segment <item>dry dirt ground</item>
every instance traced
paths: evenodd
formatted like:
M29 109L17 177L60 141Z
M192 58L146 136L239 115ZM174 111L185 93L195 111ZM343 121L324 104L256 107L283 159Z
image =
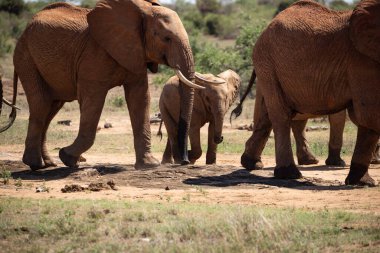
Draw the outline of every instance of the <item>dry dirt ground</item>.
M162 166L153 170L135 170L133 166L134 159L132 155L121 157L111 159L110 155L95 155L87 156L87 160L92 163L82 163L79 169L71 169L64 167L60 164L56 167L33 172L19 161L21 154L3 152L3 146L0 152L0 162L6 168L12 171L12 177L16 179L21 178L22 185L17 186L17 180L11 180L10 184L0 186L0 196L26 197L37 198L62 198L69 199L76 198L99 199L103 198L110 199L161 201L177 202L182 201L190 201L194 203L216 203L239 204L279 207L298 207L310 209L326 209L335 208L358 212L367 212L380 213L380 187L370 188L344 186L343 182L348 172L348 168L339 168L320 165L300 167L305 178L297 180L279 180L273 178L273 170L274 162L273 158L264 157L264 162L268 167L264 170L248 172L238 165L239 155L220 155L218 165L205 165L203 160L199 161L198 165L184 166ZM380 166L371 166L370 173L376 180L380 181ZM61 192L64 187L74 185L74 189L84 187L84 191L65 193ZM111 182L115 184L114 190L108 186ZM41 190L47 192L36 192L36 189ZM94 184L100 187L94 189Z
M279 207L292 207L312 209L329 209L333 208L356 212L372 212L380 215L380 187L369 188L345 186L344 180L348 173L348 167L342 168L324 166L323 162L325 158L319 156L320 164L312 166L302 166L301 170L304 178L297 180L279 180L273 178L274 157L264 156L263 161L266 166L264 170L248 172L240 166L240 154L218 154L218 164L206 166L204 155L195 165L185 166L162 166L153 170L135 170L133 166L135 158L133 153L123 154L104 154L100 152L86 154L87 162L81 163L80 169L70 169L58 162L58 167L41 170L33 172L21 162L23 145L16 145L10 146L0 145L0 167L11 171L13 179L5 186L0 177L0 196L27 197L33 198L98 199L111 199L161 201L173 202L190 201L194 203L213 203L240 204ZM380 181L380 165L371 165L370 174L375 180ZM113 133L126 132L124 121L122 126L111 128ZM79 123L78 119L73 121L73 132ZM70 190L81 190L77 192L61 192L64 188ZM151 132L156 134L158 126L154 126ZM19 85L19 95L23 95L21 85ZM6 89L5 94L10 97L11 92ZM7 89L11 89L11 84L8 79ZM351 157L346 156L344 161L349 162ZM156 158L161 158L161 154L156 153ZM114 184L113 190L108 184ZM233 129L224 129L225 132ZM52 157L59 161L58 157Z

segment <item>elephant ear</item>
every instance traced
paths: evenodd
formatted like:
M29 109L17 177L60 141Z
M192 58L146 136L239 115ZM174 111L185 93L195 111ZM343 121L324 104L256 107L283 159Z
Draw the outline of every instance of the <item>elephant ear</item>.
M142 1L132 0L100 0L92 11L88 13L87 18L90 33L97 43L103 48L121 65L130 72L137 73L142 73L146 72L146 59L144 45L143 43L144 39L143 22L146 9L150 3Z
M356 49L363 54L380 63L380 0L363 0L358 4L354 10L350 19L350 37Z

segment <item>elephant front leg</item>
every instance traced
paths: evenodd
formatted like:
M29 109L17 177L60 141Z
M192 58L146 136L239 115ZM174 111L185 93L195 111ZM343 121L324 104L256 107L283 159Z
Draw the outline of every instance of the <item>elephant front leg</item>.
M45 167L53 167L57 166L53 159L50 156L47 149L46 140L46 134L50 123L54 117L62 107L65 103L61 101L53 101L52 105L51 106L50 111L45 124L42 135L43 136L41 144L41 152L43 160L45 164Z
M307 121L308 120L293 120L291 124L291 126L296 143L296 153L299 165L303 165L318 164L318 160L311 152L307 141L305 137L305 129Z
M202 153L201 145L200 140L200 127L191 126L189 136L191 145L191 149L189 152L189 159L191 164L193 164L201 157Z
M104 104L107 91L103 89L99 90L96 90L97 85L93 85L92 87L86 89L84 85L81 90L81 94L79 98L80 110L81 115L80 118L80 123L78 135L73 144L61 149L59 152L59 156L62 162L67 166L73 168L77 168L79 165L79 161L82 153L88 150L93 144L95 139L96 133L97 128L101 114ZM80 82L77 86L81 87Z
M216 162L217 145L214 140L215 126L216 125L212 122L210 122L208 130L208 146L206 156L206 164L215 164Z
M353 156L351 164L349 173L345 181L346 185L362 185L375 186L376 184L375 180L369 176L368 172L368 168L372 157L372 152L375 148L378 142L379 136L377 133L372 130L359 126L358 129L357 139Z
M151 134L149 118L150 96L148 83L146 75L139 77L125 85L124 86L126 100L130 116L133 131L134 141L134 145L136 157L135 169L144 169L153 168L159 166L160 162L151 154Z

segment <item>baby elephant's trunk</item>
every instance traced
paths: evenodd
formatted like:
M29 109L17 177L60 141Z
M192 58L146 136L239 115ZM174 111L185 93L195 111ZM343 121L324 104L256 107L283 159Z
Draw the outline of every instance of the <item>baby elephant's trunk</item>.
M219 107L217 110L217 111L214 116L215 127L214 130L214 135L213 140L214 138L214 143L219 144L223 141L222 130L223 130L223 126L225 111L222 105L219 105Z

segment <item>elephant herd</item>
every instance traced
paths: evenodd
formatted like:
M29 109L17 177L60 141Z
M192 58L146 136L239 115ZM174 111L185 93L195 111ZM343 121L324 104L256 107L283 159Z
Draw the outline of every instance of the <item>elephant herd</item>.
M217 75L195 73L195 64L187 33L177 13L159 4L156 0L100 0L93 9L82 8L66 3L56 3L49 5L34 16L17 42L14 54L14 94L13 101L1 100L13 108L8 124L0 130L4 131L11 126L16 116L16 105L17 83L19 78L25 91L30 113L23 162L34 170L56 165L47 152L46 135L50 122L66 102L77 100L80 106L80 125L78 135L73 143L59 150L60 160L68 167L77 167L82 154L93 145L99 120L108 90L116 86L123 86L132 125L137 169L154 168L161 163L151 154L151 133L149 119L150 95L146 70L156 73L160 64L168 65L177 75L169 79L163 89L159 104L163 120L168 132L168 139L162 163L178 163L183 165L195 162L201 155L199 128L209 122L206 164L216 163L216 145L223 141L222 130L224 116L236 98L241 80L235 72L228 70ZM254 127L252 135L246 142L244 152L241 157L241 165L248 170L262 168L261 155L272 129L275 137L276 166L273 173L276 178L295 179L303 176L295 164L290 143L291 128L296 138L298 164L310 164L318 162L308 149L304 134L306 120L317 115L335 114L329 118L336 123L336 134L331 134L327 164L345 165L339 154L341 143L339 139L343 130L347 110L351 119L358 127L357 140L350 167L345 183L349 185L377 185L367 172L379 139L380 129L380 0L361 0L353 11L333 11L311 0L302 0L295 3L275 17L262 33L254 46L252 60L254 65L250 85L257 79L257 85L254 113ZM187 149L188 136L191 144L191 151Z

